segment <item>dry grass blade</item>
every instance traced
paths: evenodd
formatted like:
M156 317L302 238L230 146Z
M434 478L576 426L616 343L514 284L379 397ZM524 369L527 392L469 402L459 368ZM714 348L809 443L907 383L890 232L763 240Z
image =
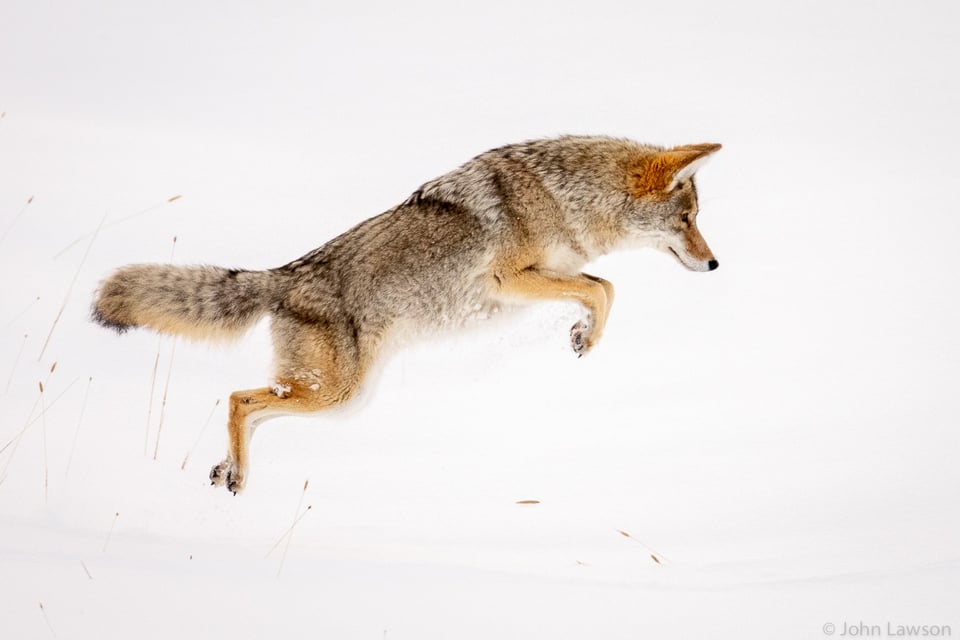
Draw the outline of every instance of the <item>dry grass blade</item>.
M45 504L48 503L49 483L49 472L48 457L47 436L46 421L45 417L46 409L44 405L44 387L42 382L39 382L42 430L43 438L44 480L44 496ZM51 373L55 367L54 363Z
M78 376L72 380L71 383L60 392L53 401L46 406L46 411L51 410L56 403L58 401L80 380L80 376ZM43 414L41 414L31 420L27 426L31 426L43 418Z
M189 459L200 442L207 427L210 423L220 403L220 399L217 399L206 420L196 440L191 448L185 456L181 466L181 470L184 470L187 464Z
M156 355L151 377L150 393L149 397L147 421L143 449L143 455L147 457L148 451L149 436L152 419L153 404L154 400L155 388L162 343L162 339L158 339L158 343Z
M96 229L74 274L63 301L44 343L37 361L42 360L44 354L60 319L66 307L67 303L81 271L89 255L95 241L107 218L107 214L104 215Z
M10 231L11 231L30 205L31 205L35 197L31 195L26 202L5 229L2 235L0 235L0 244L4 241Z
M282 571L293 534L293 530L299 520L298 515L307 490L309 485L309 479L306 479L304 483L300 497L294 514L294 518L287 536L286 541L277 574L278 579Z
M515 504L520 505L533 505L540 504L540 500L520 500L515 502Z
M23 427L20 432L4 445L0 450L1 455L6 449L12 445L16 445L28 429L37 422L42 419L43 414L33 418L33 414L36 410L40 402L39 396L33 406ZM81 378L77 377L50 403L45 407L48 412L72 387ZM9 467L9 458L7 465ZM11 452L11 459L13 454Z
M176 346L176 341L174 341L171 348L171 353L168 365L168 369L162 398L160 415L153 456L153 460L157 460L161 435L164 422L165 410L167 402L169 386L171 377Z
M27 305L23 310L10 320L3 326L3 330L5 330L19 320L40 300L40 296L37 296L34 300Z
M110 222L109 224L104 225L104 228L110 228L138 217L155 210L180 199L182 195L176 195L149 206L134 213ZM57 259L94 232L89 232L77 238L54 255L52 259Z
M45 386L49 386L49 381L56 367L56 363L54 363L47 378L46 384L40 382L40 387L41 391L30 410L26 421L21 431L3 446L0 450L1 455L8 447L13 446L0 477L0 484L6 479L8 469L16 453L20 443L24 435L29 428L38 421L43 419L46 413L75 383L79 378L75 379L48 405L44 407L39 416L34 419L34 413L41 404L43 397L43 390Z
M176 344L174 340L171 350L171 354L168 366L168 371L161 404L161 409L153 459L157 460L160 438L163 426L165 410ZM158 351L153 374L153 379L151 385L151 413L152 409L153 395L160 352L160 344L158 341ZM170 261L172 264L176 247L177 237L174 236L172 242ZM150 412L148 412L148 434L149 432ZM145 455L146 453L146 441L145 443Z
M292 532L294 528L312 508L312 504L307 507L295 520L291 526L287 528L275 542L267 553L265 554L264 559L266 559L275 551L277 547L285 541Z
M4 394L8 392L11 384L26 343L29 334L25 334L22 341L19 349L15 358L13 366L12 365L10 376L9 376L5 387Z
M88 578L88 579L93 580L93 577L86 565L82 560L81 562L80 562Z
M117 520L119 516L119 512L116 512L107 535L102 551L106 552L114 530Z
M47 626L51 633L53 637L56 637L56 634L52 625L42 602L39 602L39 607L43 616Z
M88 378L88 384L85 391L77 424L71 448L66 467L65 475L68 477L78 440L80 429L83 419L90 389L92 381L92 376Z
M2 473L0 473L0 481L7 476L7 472L19 446L20 441L32 423L33 415L40 403L39 396L35 401L21 430L0 449L0 454L7 450L13 444L13 448L8 457Z
M658 565L662 565L664 563L660 559L667 560L662 554L658 554L657 552L647 545L627 532L622 530L617 529L616 531L621 535L628 538L644 547L652 560Z

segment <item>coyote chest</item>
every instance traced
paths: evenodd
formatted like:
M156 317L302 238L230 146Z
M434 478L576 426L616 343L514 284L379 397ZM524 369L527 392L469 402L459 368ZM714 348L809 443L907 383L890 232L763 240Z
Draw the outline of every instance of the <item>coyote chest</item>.
M542 262L543 268L555 272L569 275L579 273L582 267L589 261L588 257L582 249L576 249L565 244L555 243L548 246L544 254Z

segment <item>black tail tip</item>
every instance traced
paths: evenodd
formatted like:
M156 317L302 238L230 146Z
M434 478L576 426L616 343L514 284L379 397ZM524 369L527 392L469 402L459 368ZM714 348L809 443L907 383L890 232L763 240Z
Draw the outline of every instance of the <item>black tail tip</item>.
M105 316L94 306L91 311L90 319L94 322L106 328L111 329L116 331L118 335L122 335L130 329L131 325L124 323L115 321L110 319Z

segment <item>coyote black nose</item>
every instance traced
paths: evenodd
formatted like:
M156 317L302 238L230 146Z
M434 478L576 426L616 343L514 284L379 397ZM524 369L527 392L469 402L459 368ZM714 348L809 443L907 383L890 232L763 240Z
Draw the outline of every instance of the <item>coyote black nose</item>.
M708 263L708 269L711 271L717 269L719 265L719 262L715 259L711 259Z

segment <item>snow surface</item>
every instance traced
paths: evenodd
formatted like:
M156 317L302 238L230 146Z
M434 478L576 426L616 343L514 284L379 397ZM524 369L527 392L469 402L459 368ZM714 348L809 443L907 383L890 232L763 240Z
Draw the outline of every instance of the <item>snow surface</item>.
M952 2L658 3L342 3L44 2L5 0L0 11L0 278L0 447L0 532L0 637L9 638L289 637L294 638L822 638L824 625L945 625L960 635L960 376L956 180L960 94L960 8ZM578 309L548 303L409 347L392 356L360 402L331 414L271 421L256 434L247 491L239 497L209 486L207 472L225 450L225 400L231 391L270 383L270 349L265 325L230 347L190 344L136 331L121 338L88 322L88 305L98 280L120 264L153 260L265 269L285 262L405 198L419 184L496 145L560 133L604 133L664 144L720 141L725 147L700 174L701 227L722 266L713 274L688 273L662 253L630 252L605 257L588 268L617 285L618 298L601 345L582 360L569 351L567 331Z

